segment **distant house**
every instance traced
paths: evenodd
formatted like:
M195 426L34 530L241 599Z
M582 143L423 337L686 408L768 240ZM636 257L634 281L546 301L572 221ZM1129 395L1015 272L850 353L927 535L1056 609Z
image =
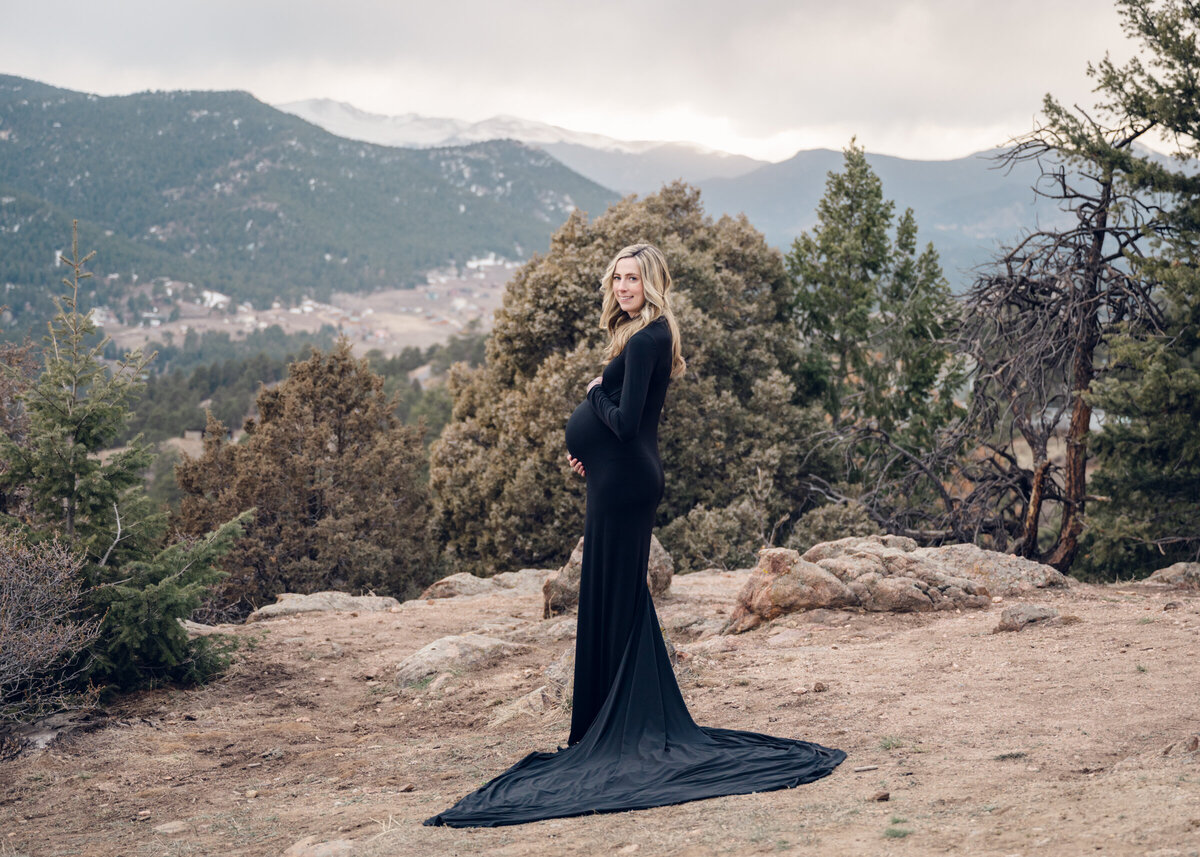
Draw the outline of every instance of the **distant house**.
M211 290L202 290L201 295L201 304L210 309L224 309L232 302L230 297L219 292Z

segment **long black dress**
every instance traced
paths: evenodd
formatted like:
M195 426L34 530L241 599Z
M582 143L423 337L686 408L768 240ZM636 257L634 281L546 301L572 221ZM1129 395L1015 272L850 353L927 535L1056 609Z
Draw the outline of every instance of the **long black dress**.
M696 726L689 714L672 671L646 581L651 531L665 482L657 448L657 427L671 371L672 352L669 326L661 318L635 334L566 423L567 449L586 466L587 506L577 633L572 720L568 746L553 753L535 752L424 824L490 827L560 817L654 807L710 797L765 791L797 786L826 776L846 757L844 752L811 743L750 732Z

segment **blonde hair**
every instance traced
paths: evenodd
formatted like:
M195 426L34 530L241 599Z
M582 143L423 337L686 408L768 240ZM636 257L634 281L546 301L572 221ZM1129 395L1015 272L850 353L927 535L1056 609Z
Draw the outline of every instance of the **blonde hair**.
M669 291L672 282L665 258L657 248L648 244L635 244L622 249L608 265L601 281L603 296L600 326L611 337L604 356L610 360L620 354L633 335L661 317L666 319L672 339L672 360L671 377L678 377L685 371L686 363L681 354L680 333L669 303ZM631 318L620 306L613 290L613 279L617 262L628 257L634 259L638 266L643 289L644 301L638 314Z

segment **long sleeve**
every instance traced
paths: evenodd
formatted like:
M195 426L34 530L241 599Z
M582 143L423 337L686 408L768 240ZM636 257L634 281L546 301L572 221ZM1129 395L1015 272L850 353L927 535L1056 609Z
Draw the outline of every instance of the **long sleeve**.
M604 391L602 384L597 384L587 393L587 398L600 420L624 443L636 437L639 430L648 390L655 370L659 351L654 337L649 335L634 335L625 346L625 370L619 405Z

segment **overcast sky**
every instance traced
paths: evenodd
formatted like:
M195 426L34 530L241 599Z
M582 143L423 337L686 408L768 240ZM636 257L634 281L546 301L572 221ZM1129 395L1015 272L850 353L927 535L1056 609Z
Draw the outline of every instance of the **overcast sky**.
M1030 128L1048 91L1067 102L1092 103L1086 65L1110 53L1119 61L1133 54L1110 0L654 0L419 0L113 0L107 3L46 0L0 0L0 71L105 96L154 89L242 89L271 104L324 96L382 114L416 113L474 120L509 114L626 139L681 139L778 161L806 147L843 148L853 134L867 150L916 158L949 158L997 145Z

